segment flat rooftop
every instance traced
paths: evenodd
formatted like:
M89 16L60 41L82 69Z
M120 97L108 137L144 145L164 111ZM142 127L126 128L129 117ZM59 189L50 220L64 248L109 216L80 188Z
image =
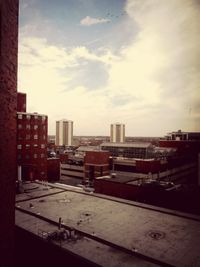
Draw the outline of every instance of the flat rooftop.
M140 180L139 175L141 174L135 174L131 176L132 175L128 176L130 175L124 175L120 172L115 172L115 176L109 175L98 177L94 179L99 180L103 180L110 181L118 183L127 183L133 181Z
M61 242L55 241L51 241L65 249L81 256L101 266L200 266L200 217L147 205L92 193L86 193L71 187L50 184L44 185L40 183L30 183L24 185L25 192L16 196L16 226L29 231L43 238L49 233L58 229L58 218L62 217L62 227L68 229L74 229L79 236L75 242L67 240Z
M149 142L139 142L121 143L105 142L107 143L103 143L99 146L102 147L115 147L130 148L147 148L152 147L152 144Z

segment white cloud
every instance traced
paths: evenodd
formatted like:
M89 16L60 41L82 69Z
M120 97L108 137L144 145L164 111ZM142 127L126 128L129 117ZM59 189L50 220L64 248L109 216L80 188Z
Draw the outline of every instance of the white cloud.
M89 64L89 62L95 62L105 64L105 68L109 64L111 55L106 49L100 56L90 52L86 47L65 48L49 45L45 39L29 37L23 37L20 39L19 54L18 91L27 92L28 110L30 112L37 112L48 115L49 119L49 133L54 133L55 127L55 121L58 119L66 118L74 120L76 126L75 131L76 134L91 132L91 127L86 123L89 117L93 120L100 116L105 115L104 111L107 100L103 93L90 91L82 85L81 87L82 81L80 81L80 86L71 87L70 84L72 79L77 80L78 74L77 72L79 68L86 68L86 66L81 66L83 61ZM99 120L99 127L101 127L101 120ZM94 76L92 79L96 79Z
M200 100L199 87L200 81L199 70L200 66L199 62L200 54L200 8L197 0L181 0L171 1L150 0L146 1L134 0L128 0L126 7L126 11L130 17L136 22L139 28L138 34L130 45L121 51L123 60L113 66L112 70L113 74L113 81L118 84L125 83L125 88L130 88L132 84L133 94L141 96L141 101L145 105L143 111L146 118L138 116L136 121L142 118L145 124L147 118L151 118L152 124L150 131L159 123L160 131L181 128L184 130L200 130L199 125L195 125L195 112L200 120L200 115L196 105ZM188 117L188 108L194 109L194 114ZM152 106L157 110L157 114L151 111Z
M193 131L200 129L196 122L200 119L200 110L199 106L200 96L199 90L200 78L200 66L199 62L200 54L200 14L199 7L195 5L195 0L171 0L167 1L153 0L144 1L136 0L129 0L126 6L126 11L133 23L137 25L139 30L126 47L121 47L118 55L114 55L111 48L91 52L86 46L74 47L61 47L50 45L45 38L37 38L21 36L19 50L19 90L27 92L29 111L36 111L47 114L49 118L49 133L54 134L56 119L68 118L75 121L75 134L100 134L109 134L109 123L120 121L126 124L126 135L158 135L162 136L167 132L178 129ZM91 62L95 64L102 64L108 77L107 84L96 90L89 90L79 78L79 69L86 69ZM96 73L91 70L86 74L94 83L98 81ZM70 82L78 79L78 84ZM123 29L120 33L123 38Z
M89 16L87 16L80 21L80 25L85 26L89 26L97 24L101 24L110 22L111 21L110 19L100 18L93 18Z

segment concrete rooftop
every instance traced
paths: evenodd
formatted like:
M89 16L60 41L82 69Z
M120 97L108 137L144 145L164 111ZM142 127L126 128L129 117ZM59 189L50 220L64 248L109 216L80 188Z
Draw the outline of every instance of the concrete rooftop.
M200 219L199 217L164 209L138 203L101 195L81 192L73 189L60 186L55 187L50 183L47 187L37 183L25 184L25 193L16 196L16 225L38 235L42 232L51 232L57 229L56 223L61 216L63 227L74 227L82 237L75 242L62 241L62 247L86 258L91 261L103 266L200 266Z

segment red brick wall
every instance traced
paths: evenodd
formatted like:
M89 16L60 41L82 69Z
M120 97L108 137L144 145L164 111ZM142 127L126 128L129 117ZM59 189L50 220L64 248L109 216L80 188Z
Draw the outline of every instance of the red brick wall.
M95 151L88 151L87 153L86 151L85 160L84 158L85 164L109 164L109 160L110 154L109 152Z
M17 111L20 112L26 112L26 95L27 94L18 92L17 95Z
M196 153L200 152L200 141L194 141L190 140L186 141L167 140L160 140L159 142L159 146L162 147L170 147L177 148L179 153L187 152L185 153L189 152Z
M161 171L160 165L160 161L158 160L151 161L137 160L136 163L136 171L139 172L143 173L147 173L151 172L152 173L156 173L160 171Z
M14 214L15 192L16 164L16 116L17 96L16 92L17 88L17 60L18 38L18 0L0 0L0 219L0 242L1 266L7 267L12 265L13 256L14 234Z
M95 179L94 181L94 185L95 193L98 193L113 196L126 199L133 200L137 199L140 194L141 194L141 190L139 186L137 186L126 184L110 181L105 180L101 179Z
M18 165L22 166L22 180L46 180L47 178L47 131L48 123L47 116L42 116L38 114L18 113L17 124L17 161ZM37 136L37 139L34 139L34 136ZM30 115L30 119L26 118ZM20 115L22 117L20 120ZM29 139L26 137L29 136Z
M109 166L110 161L110 154L109 152L95 151L87 151L84 160L85 169L84 170L84 179L90 178L88 179L92 180L96 177L99 177L104 176L109 174L109 173L110 164Z
M47 177L48 181L58 181L60 178L60 159L58 158L51 158L47 159Z

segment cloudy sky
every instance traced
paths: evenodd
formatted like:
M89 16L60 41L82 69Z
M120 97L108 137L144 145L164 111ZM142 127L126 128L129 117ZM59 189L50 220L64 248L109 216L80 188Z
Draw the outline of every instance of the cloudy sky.
M109 135L109 124L119 122L126 124L126 136L162 136L171 131L181 129L187 131L200 131L200 0L73 0L20 0L20 10L18 91L27 93L28 111L47 114L49 119L49 134L55 134L55 121L62 119L74 120L74 135Z

